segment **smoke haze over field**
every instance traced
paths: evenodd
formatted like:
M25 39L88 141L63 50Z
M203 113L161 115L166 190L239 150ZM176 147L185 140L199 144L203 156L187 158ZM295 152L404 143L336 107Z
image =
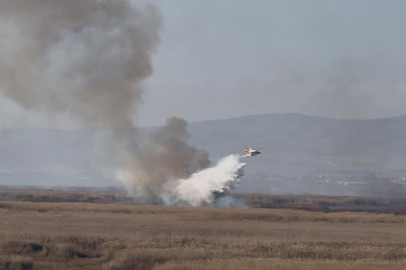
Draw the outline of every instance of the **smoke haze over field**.
M128 188L130 193L139 201L147 203L156 201L163 192L169 182L188 178L193 174L202 171L200 175L211 172L204 171L210 164L207 152L191 146L187 143L188 136L186 120L175 117L168 119L165 126L157 129L150 134L146 142L140 143L135 130L134 118L142 99L142 81L152 74L151 55L156 49L162 24L161 14L152 4L133 4L127 0L67 0L55 1L33 0L5 0L0 2L0 92L7 98L25 110L41 113L50 118L65 116L83 125L110 127L111 134L103 140L100 152L105 156L105 167L109 167ZM205 186L204 192L220 191L228 183L231 173L219 175L223 185ZM188 201L183 191L178 191L182 199ZM180 187L172 186L177 190L183 190L180 180ZM231 168L240 169L231 164Z

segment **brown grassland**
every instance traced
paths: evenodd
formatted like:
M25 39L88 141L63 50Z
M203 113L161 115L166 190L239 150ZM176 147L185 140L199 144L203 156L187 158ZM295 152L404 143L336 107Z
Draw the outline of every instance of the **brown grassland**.
M181 270L203 269L224 270L257 269L315 270L355 269L359 270L406 269L406 215L389 213L314 211L296 209L222 208L212 208L174 207L154 205L137 205L126 202L87 200L89 194L82 194L84 199L79 201L59 199L66 193L57 191L46 191L57 195L50 202L37 200L21 201L9 195L15 193L3 190L0 202L0 270L61 269L85 269L128 270L132 269ZM27 195L30 191L18 192ZM98 195L104 198L106 194Z

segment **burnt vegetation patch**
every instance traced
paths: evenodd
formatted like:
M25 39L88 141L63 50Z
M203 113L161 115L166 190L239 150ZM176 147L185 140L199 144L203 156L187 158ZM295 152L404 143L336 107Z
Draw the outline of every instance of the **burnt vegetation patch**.
M310 195L278 195L256 194L235 194L234 196L245 201L246 205L253 208L286 209L297 209L315 212L322 212L326 213L337 212L358 212L381 213L387 213L399 215L406 215L406 199L403 197L384 197L380 198L370 197L338 196Z
M380 213L386 213L398 215L406 215L406 201L405 197L365 197L343 196L305 195L281 195L259 194L234 194L226 193L231 196L246 207L251 208L278 209L295 209L316 212L330 213L335 212L357 212ZM81 189L77 188L68 190L17 189L3 187L3 192L0 191L0 209L9 210L21 210L17 207L14 207L6 202L11 201L34 202L39 203L44 202L61 203L65 202L99 204L134 204L133 199L127 197L124 191L115 189L99 190ZM118 209L109 210L118 214L133 214L134 212L126 208ZM36 211L43 213L47 212L47 208L37 208Z
M5 258L0 258L0 270L32 270L34 265L32 261L28 259L16 258L11 259Z
M31 242L10 241L4 245L3 249L7 254L22 255L31 255L36 254L44 250L44 246L40 244Z
M44 189L37 189L33 188L29 189L21 188L12 188L0 186L0 201L14 201L37 202L51 202L55 203L72 202L95 203L107 203L105 204L121 202L132 202L131 198L127 197L124 190L116 189L97 190L82 188L74 188L66 190ZM2 208L1 203L0 208Z
M300 259L323 260L350 261L371 259L388 260L392 261L406 259L406 245L398 245L394 246L380 243L358 243L356 244L343 241L338 242L304 242L282 243L278 243L260 244L253 249L253 253L259 255L259 257L289 259Z
M104 246L105 240L101 238L82 238L71 236L73 237L41 238L35 242L23 241L10 241L3 244L2 249L4 255L11 256L23 256L43 259L47 258L61 260L69 260L77 258L81 259L90 258L99 258L103 256L104 252Z

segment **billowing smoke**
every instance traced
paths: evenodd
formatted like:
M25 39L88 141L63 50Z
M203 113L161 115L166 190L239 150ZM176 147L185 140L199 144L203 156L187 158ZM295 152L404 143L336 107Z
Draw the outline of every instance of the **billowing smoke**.
M0 5L0 87L5 96L27 110L35 110L50 114L68 114L82 123L119 128L132 126L133 114L140 102L142 93L140 82L152 74L152 69L150 56L159 41L159 33L162 23L161 15L153 5L132 5L128 0L62 0L58 1L46 0L1 0Z
M164 127L158 128L149 135L146 142L130 153L131 155L126 158L127 166L117 172L117 179L123 182L132 195L140 202L151 203L159 202L166 183L171 180L189 177L193 173L197 172L208 167L210 163L207 152L196 148L187 144L186 141L189 135L186 129L186 121L182 119L173 117L167 120Z
M162 16L152 4L134 4L126 0L0 0L0 92L7 98L25 110L39 112L49 117L67 116L81 124L86 125L108 127L112 133L109 139L104 141L102 148L109 161L110 168L138 201L149 203L162 199L165 194L174 199L188 202L193 205L212 201L212 191L221 191L235 181L242 166L236 156L230 156L221 161L214 168L206 169L210 164L207 152L196 148L187 144L188 135L185 121L178 118L169 118L165 126L154 131L145 142L140 143L136 131L134 121L137 108L142 100L142 81L152 74L151 56L159 42L159 34L162 27Z

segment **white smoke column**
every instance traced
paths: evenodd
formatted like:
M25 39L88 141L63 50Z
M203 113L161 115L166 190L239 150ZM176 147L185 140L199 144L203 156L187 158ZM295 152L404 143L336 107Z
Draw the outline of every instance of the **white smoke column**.
M241 155L230 155L220 160L216 166L208 168L193 174L189 178L178 180L167 185L167 193L163 196L167 202L172 204L179 201L183 201L188 203L193 206L198 206L203 204L201 203L211 203L214 199L214 193L216 192L220 193L230 188L234 185L239 182L242 175L242 170L245 164L240 161Z

